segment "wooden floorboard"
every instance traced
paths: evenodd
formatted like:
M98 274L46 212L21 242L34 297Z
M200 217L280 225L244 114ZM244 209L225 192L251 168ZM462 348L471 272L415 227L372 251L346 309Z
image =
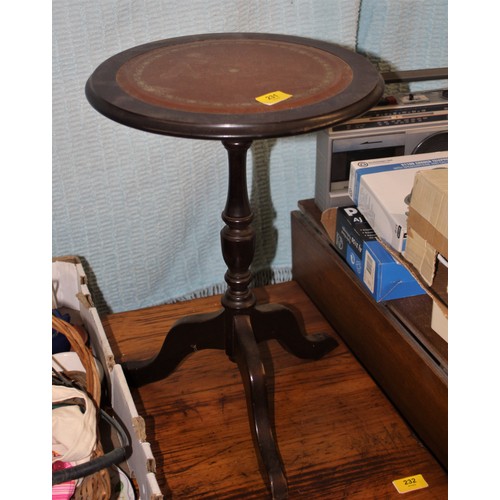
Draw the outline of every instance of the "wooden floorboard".
M400 497L391 481L421 473L430 487L404 495L405 499L431 499L442 500L447 498L447 475L428 451L415 437L405 422L296 283L289 282L256 290L259 302L278 302L292 307L304 322L306 333L328 332L338 340L339 346L320 361L303 361L286 352L274 340L260 345L268 380L271 408L279 450L287 473L290 499L395 499ZM260 472L251 437L243 389L238 369L221 350L193 352L168 378L131 391L138 409L145 420L147 435L157 462L156 476L165 499L268 499L266 484ZM102 320L117 361L147 358L157 352L174 321L187 315L219 310L221 298L216 296L180 303L109 315Z

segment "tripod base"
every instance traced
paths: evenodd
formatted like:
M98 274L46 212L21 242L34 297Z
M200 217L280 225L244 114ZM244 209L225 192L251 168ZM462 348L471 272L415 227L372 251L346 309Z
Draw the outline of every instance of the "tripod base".
M250 425L257 455L267 477L273 499L287 499L287 482L284 469L273 434L269 414L265 372L258 348L258 342L275 339L289 352L300 358L307 359L319 359L335 348L338 344L332 337L322 334L311 336L304 335L294 314L289 308L278 304L269 304L256 306L240 312L224 309L216 313L191 316L178 321L169 332L158 354L150 360L125 363L123 367L129 384L135 387L163 379L173 372L185 357L194 352L204 349L224 349L231 360L237 364L241 375L245 391Z

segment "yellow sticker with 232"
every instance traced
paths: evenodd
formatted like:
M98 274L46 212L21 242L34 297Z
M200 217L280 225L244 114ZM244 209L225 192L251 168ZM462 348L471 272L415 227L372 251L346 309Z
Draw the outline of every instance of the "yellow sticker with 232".
M408 477L396 480L393 481L393 484L399 493L405 493L428 487L428 484L420 473L417 475Z

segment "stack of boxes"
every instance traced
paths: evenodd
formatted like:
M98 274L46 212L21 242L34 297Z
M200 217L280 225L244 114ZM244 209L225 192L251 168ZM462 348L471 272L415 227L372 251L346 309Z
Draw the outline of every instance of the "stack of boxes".
M354 203L380 238L397 252L404 253L407 237L407 218L410 199L416 173L421 171L439 168L447 168L448 162L448 153L430 153L351 163L348 192Z
M330 209L323 213L323 223L337 249L377 301L381 301L423 294L433 286L434 276L439 262L447 264L447 182L448 152L439 152L354 162L350 165L349 194L353 202L353 206ZM447 309L436 305L436 317L447 317ZM447 339L441 330L437 332Z

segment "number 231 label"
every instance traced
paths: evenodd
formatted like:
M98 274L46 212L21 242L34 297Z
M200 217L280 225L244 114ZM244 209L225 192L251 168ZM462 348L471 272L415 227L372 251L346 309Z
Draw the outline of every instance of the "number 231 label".
M405 493L428 487L428 483L426 482L421 474L413 476L404 478L393 481L393 484L399 493Z
M261 103L267 105L271 105L276 104L285 100L293 96L292 95L285 93L281 91L275 91L267 94L261 95L263 96L256 97L256 100Z

